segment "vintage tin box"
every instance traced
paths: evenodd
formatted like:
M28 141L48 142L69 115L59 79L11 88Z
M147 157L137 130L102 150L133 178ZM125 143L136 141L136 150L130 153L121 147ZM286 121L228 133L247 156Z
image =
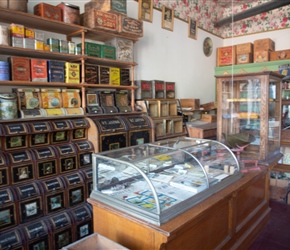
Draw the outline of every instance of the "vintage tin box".
M135 83L136 86L138 86L138 89L136 89L135 94L135 96L136 100L145 99L152 99L153 97L153 90L152 81L144 80L136 80Z
M24 42L25 44L25 45L27 44L23 41L25 40L25 38L12 36L11 39L11 46L13 47L24 48Z
M99 132L98 136L99 142L99 152L116 149L124 147L127 147L127 136L126 125L124 121L119 117L110 117L108 118L94 118L92 119L94 123L95 123L97 127Z
M11 25L10 23L10 33L11 37L17 37L24 38L25 34L25 29L24 25L12 23Z
M125 121L126 125L127 123L128 136L128 140L129 146L138 145L151 142L152 140L152 130L153 124L151 124L150 120L147 115L136 115L134 116L125 116L121 118Z
M84 53L82 54L87 54L85 55L90 56L101 57L101 55L102 45L97 43L89 42L85 42L84 45ZM81 49L82 48L82 44L80 43L76 45L78 46L77 47Z
M86 11L83 15L83 23L82 25L87 27L96 29L105 30L117 33L118 31L118 17L116 14L100 11L95 9L91 9Z
M116 37L105 43L116 48L116 60L124 61L129 62L133 62L134 57L133 54L133 47L134 43L133 40L126 39L117 37Z
M47 82L48 77L47 76L47 61L44 59L32 59L34 58L30 59L31 79L31 81L36 82Z
M75 63L65 62L65 82L68 83L76 83L76 84L80 83L80 65L79 63Z
M174 99L176 95L175 94L175 82L167 82L166 80L165 85L165 98L170 99Z
M87 108L87 112L90 114L99 114L103 113L103 110L100 105L99 91L90 89L91 90L87 90L86 97Z
M65 62L61 61L52 60L48 60L47 63L48 70L47 68L48 74L48 81L51 82L64 82L64 68Z
M62 100L62 107L65 108L79 108L81 104L80 91L79 89L63 89L61 90Z
M28 0L1 0L0 3L0 8L5 8L9 9L23 12L27 12L27 4Z
M60 7L52 5L45 3L40 3L34 6L34 14L38 16L39 16L53 20L58 21L62 21L62 11Z
M64 179L67 192L67 201L68 207L72 207L76 206L85 202L85 188L83 176L78 172L73 173L67 174L63 176Z
M65 246L71 243L72 243L72 220L67 212L59 212L58 214L52 215L47 218L47 222L49 225L52 231L51 236L52 234L52 249L61 249Z
M84 79L81 80L88 84L98 84L99 82L99 66L95 64L85 64L84 66L84 70L85 76L84 74Z
M106 113L118 113L118 110L115 104L115 99L114 95L115 91L101 91L99 92L100 102L101 106L105 114Z
M110 84L110 67L104 66L99 66L99 83L102 84Z
M10 35L9 34L9 30L8 26L0 25L0 45L4 45L8 46L9 44L9 39Z
M7 231L0 234L0 244L2 249L10 249L23 250L22 246L24 243L24 239L21 232L20 228L14 228L13 230Z
M2 150L7 150L5 151L23 148L27 148L27 136L28 130L29 132L27 125L24 123L7 123L3 124L2 123L1 136L5 136L5 140L1 140L1 144Z
M120 113L127 113L132 111L131 107L129 106L128 95L128 91L116 91L115 94L116 105Z
M10 64L8 62L4 61L0 61L0 80L10 80Z
M79 6L68 3L62 2L61 3L57 5L57 6L61 8L62 12L62 21L66 23L74 24L79 25L80 23L80 10Z
M91 0L91 1L86 3L85 6L85 11L87 11L91 9L97 9L102 11L107 12L118 14L122 14L126 15L127 13L127 1L125 0Z
M155 135L156 139L157 139L166 135L166 120L164 119L157 118L153 118L154 125L155 131Z
M45 147L39 147L31 149L35 163L36 167L36 171L37 179L47 178L55 175L58 174L58 167L56 158L56 154L53 147L51 146L47 146Z
M122 68L120 70L120 85L123 86L129 86L131 85L130 74L130 69Z
M152 80L153 94L153 98L160 99L164 99L165 97L165 83L164 81L156 80Z
M113 46L107 45L103 44L105 45L101 45L101 58L111 59L112 60L116 60L116 48Z
M110 83L111 85L115 85L119 86L120 84L120 68L112 67L110 67Z
M39 45L38 47L38 44L35 39L31 38L23 38L23 48L33 49L40 50L39 46L40 47ZM43 45L42 48L41 50L43 50Z
M92 154L94 151L94 147L92 143L90 141L86 140L84 141L76 141L75 143L75 147L76 147L78 152L78 156L79 168L91 167L92 165Z
M72 128L71 135L71 141L82 140L86 140L87 138L87 134L89 126L90 128L89 122L85 119L82 118L78 119L70 119L71 127Z
M73 219L74 223L75 232L76 240L78 240L87 236L93 233L92 212L89 204L82 204L72 208L68 211L71 215Z
M44 220L39 219L32 222L27 225L23 225L23 229L26 239L26 244L28 249L51 249L49 233L49 229L47 224L46 224Z
M50 178L40 181L41 186L42 184L43 193L43 197L45 209L45 214L47 215L58 212L65 209L67 206L65 196L65 192L66 190L64 185L63 180L61 177L57 176L57 177Z
M11 71L11 80L14 81L30 81L30 59L26 57L16 57L12 56L14 57L9 57L8 59L10 63Z
M127 16L119 15L119 28L118 30L120 34L135 38L143 37L143 21L141 20L135 19Z
M25 223L34 220L43 216L44 216L43 203L42 195L41 194L41 190L37 182L32 182L27 184L27 183L20 185L16 186L15 189L19 200L18 205L20 213L20 221L21 223Z
M54 121L50 121L51 132L50 134L51 138L51 142L52 144L68 142L70 139L70 135L71 125L69 121L67 120L56 120Z
M62 102L61 89L46 89L42 88L40 92L41 100L42 105L41 103L42 108L47 109L52 109L61 108L62 106Z
M73 145L69 144L63 144L59 145L56 145L55 148L58 154L57 159L58 159L59 173L61 174L70 172L74 171L78 169L78 164L76 154L76 150Z
M40 89L38 88L13 88L12 91L17 95L18 101L18 108L19 110L32 109L37 109L41 108L40 95Z

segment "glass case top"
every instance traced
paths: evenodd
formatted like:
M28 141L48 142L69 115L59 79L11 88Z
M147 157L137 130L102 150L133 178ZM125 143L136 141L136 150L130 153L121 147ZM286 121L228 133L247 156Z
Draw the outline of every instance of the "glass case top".
M91 197L111 205L116 205L117 208L158 224L162 223L193 206L197 202L211 195L212 191L205 192L215 186L215 192L226 185L238 176L241 177L239 169L239 165L233 153L225 146L219 142L207 140L182 137L180 138L129 147L97 154L93 154L93 176L94 186Z

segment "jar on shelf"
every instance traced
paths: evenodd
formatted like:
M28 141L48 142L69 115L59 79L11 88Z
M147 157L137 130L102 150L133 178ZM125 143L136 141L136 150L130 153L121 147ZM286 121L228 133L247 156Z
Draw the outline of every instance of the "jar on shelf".
M6 120L7 119L13 119L17 118L17 95L13 93L0 93L0 119Z

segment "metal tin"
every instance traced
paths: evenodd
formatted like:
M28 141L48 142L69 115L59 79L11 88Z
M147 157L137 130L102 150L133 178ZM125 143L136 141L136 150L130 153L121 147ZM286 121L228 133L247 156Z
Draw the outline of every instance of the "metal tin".
M75 54L75 43L70 41L68 43L68 53L71 54Z
M10 70L9 63L4 61L0 61L0 80L10 80Z
M16 94L12 93L0 93L0 119L4 119L2 120L9 119L13 119L17 118L17 98Z

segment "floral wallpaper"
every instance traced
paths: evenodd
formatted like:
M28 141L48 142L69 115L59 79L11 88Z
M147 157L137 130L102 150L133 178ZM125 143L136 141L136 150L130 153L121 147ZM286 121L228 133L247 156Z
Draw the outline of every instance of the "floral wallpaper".
M278 29L290 28L290 5L288 5L257 15L235 22L232 24L228 24L218 28L214 28L214 22L230 16L233 14L239 13L248 9L273 0L253 0L249 1L243 0L154 0L154 7L161 9L163 4L174 9L176 17L187 21L189 16L199 21L199 27L214 34L223 38L232 37L261 32L265 32Z

